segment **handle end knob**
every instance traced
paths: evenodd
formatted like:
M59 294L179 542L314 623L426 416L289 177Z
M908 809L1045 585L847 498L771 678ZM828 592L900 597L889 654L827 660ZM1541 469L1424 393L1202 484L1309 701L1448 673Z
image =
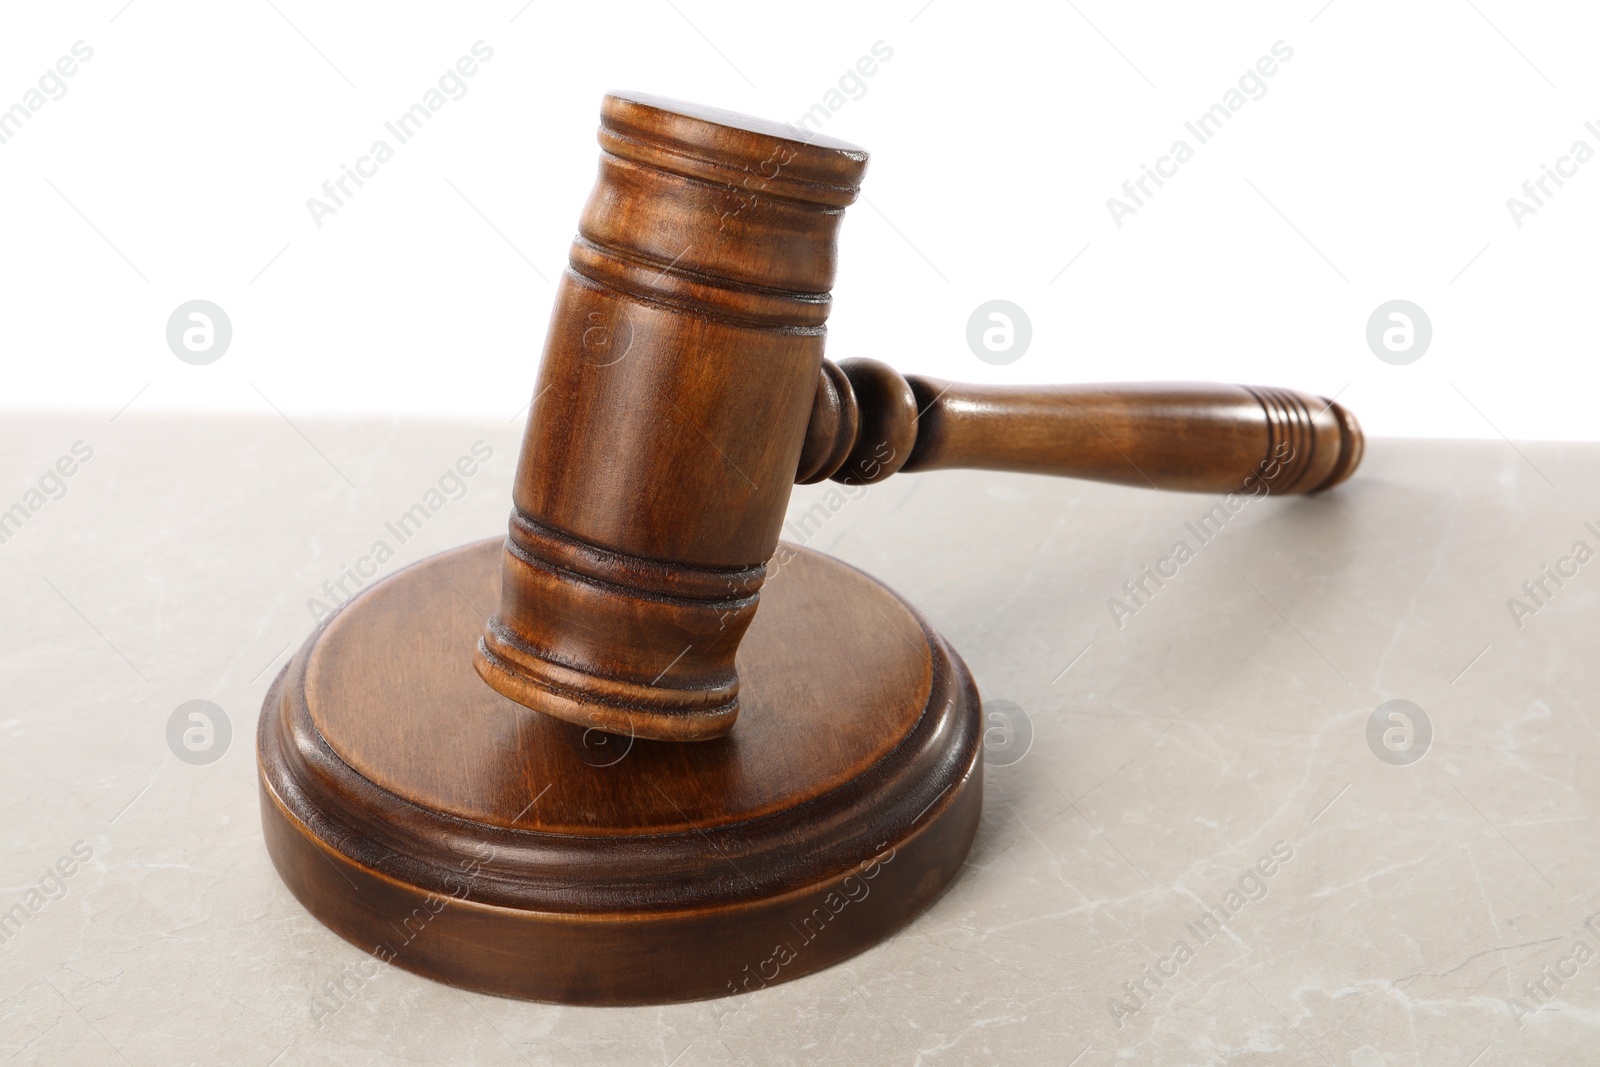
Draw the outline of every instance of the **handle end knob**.
M1332 400L1324 400L1328 411L1333 417L1338 426L1337 458L1327 477L1306 492L1317 493L1333 488L1349 478L1359 465L1364 455L1364 434L1355 416L1345 407Z

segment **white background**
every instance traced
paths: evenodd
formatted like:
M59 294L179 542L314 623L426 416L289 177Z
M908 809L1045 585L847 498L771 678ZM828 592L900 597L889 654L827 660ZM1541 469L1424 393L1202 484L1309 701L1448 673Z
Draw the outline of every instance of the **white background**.
M95 54L0 152L2 407L193 409L513 418L530 395L553 288L595 170L599 97L611 87L649 91L793 122L880 40L894 53L824 128L873 152L864 195L845 220L828 354L882 358L907 371L996 382L1203 379L1282 385L1340 397L1374 434L1531 438L1595 438L1594 241L1600 160L1588 164L1518 229L1505 201L1560 156L1600 117L1595 11L1582 5L1474 0L1132 5L971 2L775 5L684 0L603 3L349 4L111 0L85 5L10 5L0 22L0 108L16 102L79 39ZM1294 58L1120 230L1105 202L1176 139L1280 39ZM494 58L336 214L315 227L306 204L481 39ZM165 346L165 322L176 306L195 297L219 303L233 320L233 346L211 366L184 365ZM968 314L991 297L1016 301L1032 318L1033 347L1008 367L980 363L964 342ZM1368 314L1393 297L1418 302L1433 319L1432 348L1408 367L1380 363L1364 342Z

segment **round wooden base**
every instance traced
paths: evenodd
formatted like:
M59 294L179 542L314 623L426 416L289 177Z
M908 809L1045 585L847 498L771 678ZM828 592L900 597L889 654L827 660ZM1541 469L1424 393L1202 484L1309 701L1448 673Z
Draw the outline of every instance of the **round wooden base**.
M978 827L981 805L981 728L979 698L964 665L912 609L873 579L833 559L799 548L763 588L761 607L738 652L741 716L729 737L693 743L655 741L584 729L528 710L487 687L472 670L473 650L498 594L501 541L495 538L437 555L368 588L324 623L287 664L267 695L257 734L263 821L268 850L286 884L316 917L347 940L393 964L465 988L534 1000L591 1005L662 1003L746 992L820 970L882 940L935 899L958 870Z

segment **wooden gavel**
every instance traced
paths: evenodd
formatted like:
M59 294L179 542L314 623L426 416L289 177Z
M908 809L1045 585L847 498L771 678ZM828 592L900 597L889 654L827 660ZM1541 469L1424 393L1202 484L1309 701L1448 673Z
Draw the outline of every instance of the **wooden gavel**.
M1174 490L1290 494L1325 490L1351 475L1362 454L1362 431L1344 407L1290 390L1209 383L1014 387L956 385L900 373L872 360L825 361L823 347L839 222L858 192L868 155L845 142L707 108L632 94L606 96L602 111L600 170L560 283L514 487L514 505L502 563L501 602L479 644L474 667L491 687L528 708L606 732L665 740L698 741L728 734L739 711L736 654L753 617L794 482L874 483L898 472L963 467L1051 474Z
M1339 406L1285 390L1212 385L998 387L950 385L863 360L823 360L838 224L866 169L863 150L760 120L636 95L611 95L603 104L601 168L558 292L515 483L509 534L455 547L377 580L323 621L285 664L264 699L256 737L264 840L285 885L327 927L381 959L465 989L577 1005L649 1004L742 994L818 971L882 941L931 904L961 870L983 816L985 707L960 655L909 602L867 574L804 546L784 554L785 580L763 587L795 481L877 482L899 471L976 466L1217 493L1306 493L1339 483L1359 462L1362 435ZM485 623L477 607L499 595L499 611Z

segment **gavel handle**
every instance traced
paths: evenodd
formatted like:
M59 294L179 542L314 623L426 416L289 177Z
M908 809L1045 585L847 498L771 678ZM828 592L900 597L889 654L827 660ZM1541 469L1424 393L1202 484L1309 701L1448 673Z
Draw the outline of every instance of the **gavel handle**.
M1047 474L1169 490L1289 494L1317 492L1336 485L1352 474L1363 453L1363 435L1354 417L1339 404L1287 389L1204 383L1155 383L1010 387L952 383L900 373L874 360L856 359L824 364L796 480L805 484L829 477L847 484L871 484L900 471L973 468Z

